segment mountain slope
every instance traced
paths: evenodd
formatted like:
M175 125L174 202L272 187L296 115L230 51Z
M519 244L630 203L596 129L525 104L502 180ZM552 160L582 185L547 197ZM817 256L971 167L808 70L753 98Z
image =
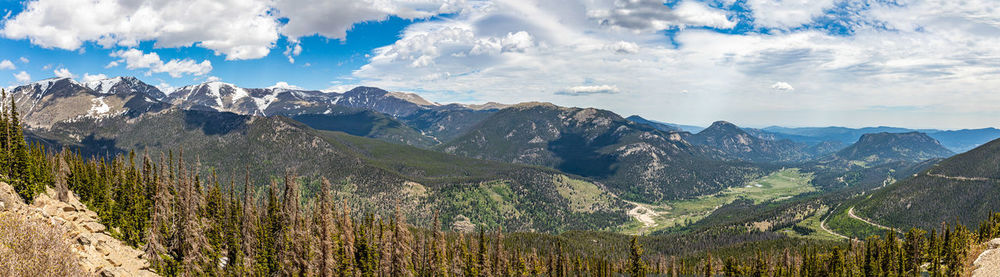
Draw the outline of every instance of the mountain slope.
M763 169L747 164L713 161L702 156L703 150L688 143L676 134L666 134L647 125L630 122L611 112L597 109L565 108L546 103L525 103L501 110L482 121L464 135L437 147L443 151L469 157L550 167L566 172L592 178L606 184L614 192L625 199L651 202L695 196L715 192L726 187L741 185L749 178L763 174Z
M918 162L929 159L948 157L955 154L944 147L936 140L923 133L916 132L904 133L883 133L864 134L856 143L834 154L835 158L850 161L861 161L874 164L898 161Z
M666 132L679 132L683 131L679 127L649 120L648 120L637 115L633 115L626 118L627 120L641 124L645 124L653 127L661 131Z
M714 123L709 127L696 134L684 137L693 144L705 146L718 151L721 157L732 160L740 160L756 162L782 162L799 161L807 159L811 156L804 151L805 145L795 143L789 140L767 140L752 135L731 123L723 121L719 121Z
M353 136L338 132L319 131L284 116L261 117L206 111L170 109L162 112L145 114L129 121L121 117L58 123L50 130L38 130L32 135L54 142L91 151L82 154L120 153L127 150L148 151L155 154L183 149L185 159L194 164L210 165L224 180L249 168L252 177L262 183L290 169L311 180L324 175L339 185L339 194L364 211L391 211L397 204L417 219L427 220L434 210L440 209L445 223L450 224L464 217L470 218L472 223L504 227L510 230L558 231L568 229L600 229L619 225L628 220L625 211L628 205L605 191L600 184L588 182L548 169L476 160ZM570 191L594 191L585 208L581 206ZM305 188L315 188L315 182L310 182ZM206 175L211 168L203 167Z
M861 216L866 217L882 224L898 228L918 227L923 228L938 228L942 222L953 223L956 219L967 226L988 218L993 212L1000 211L1000 174L997 170L1000 166L1000 140L995 140L976 148L944 160L911 178L895 183L874 193L870 199L864 201L856 207L855 212Z
M159 90L145 86L133 78L119 78L95 85L100 91L93 90L84 85L69 78L55 78L44 80L15 88L11 93L25 124L34 128L48 128L58 122L90 118L102 118L123 115L130 117L135 117L142 113L159 111L168 107L165 103L158 101L156 97L162 94Z

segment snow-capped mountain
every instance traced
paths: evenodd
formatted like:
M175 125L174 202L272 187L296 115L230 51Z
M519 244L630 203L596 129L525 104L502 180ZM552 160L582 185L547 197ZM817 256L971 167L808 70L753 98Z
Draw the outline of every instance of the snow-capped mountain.
M319 114L329 113L343 107L370 110L398 117L410 115L419 110L437 106L437 104L426 100L415 94L410 93L392 92L370 87L359 87L343 93L315 91L284 87L275 87L250 89L223 82L208 82L202 84L183 87L172 92L164 101L184 109L207 110L230 112L241 114L265 116L272 115Z
M438 106L438 104L428 101L415 94L409 93L391 92L378 88L361 86L353 89L342 94L336 96L334 103L338 105L376 111L398 117L405 117L421 110Z
M144 95L156 100L161 100L167 96L156 87L149 85L141 81L134 77L115 77L86 83L82 84L100 94L106 95L113 94L134 94L136 93Z
M29 126L37 128L47 128L58 122L76 119L82 117L93 117L97 118L120 115L133 116L146 112L160 110L168 106L156 99L156 95L162 95L162 92L143 83L134 78L113 78L85 84L80 83L70 78L51 78L32 83L15 88L11 94L25 123Z

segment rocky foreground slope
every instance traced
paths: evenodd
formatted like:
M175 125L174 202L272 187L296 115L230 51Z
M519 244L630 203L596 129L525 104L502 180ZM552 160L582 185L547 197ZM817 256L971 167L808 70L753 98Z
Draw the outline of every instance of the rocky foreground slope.
M109 276L157 276L148 269L150 263L141 257L143 252L124 244L106 233L106 227L99 223L96 213L87 209L71 192L60 201L54 190L50 189L44 194L38 196L31 205L24 204L10 185L0 182L0 215L7 216L49 226L56 232L48 232L62 235L59 237L47 237L40 235L33 237L39 240L61 239L71 245L72 258L86 275ZM1 233L12 230L0 230Z

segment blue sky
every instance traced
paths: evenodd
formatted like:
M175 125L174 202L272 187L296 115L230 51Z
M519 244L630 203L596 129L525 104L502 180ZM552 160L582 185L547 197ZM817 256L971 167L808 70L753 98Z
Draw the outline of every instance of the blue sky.
M973 128L995 126L1000 112L1000 93L1000 2L989 0L950 1L938 0L668 0L413 0L405 1L377 0L195 0L159 1L79 0L0 1L0 14L4 14L0 36L0 86L9 87L58 75L71 75L78 81L125 75L137 77L164 90L216 79L246 87L265 87L277 84L342 91L361 84L417 93L435 102L496 102L548 101L561 105L606 108L624 115L637 114L660 121L705 125L716 120L728 120L745 126L860 126L889 125L922 128Z

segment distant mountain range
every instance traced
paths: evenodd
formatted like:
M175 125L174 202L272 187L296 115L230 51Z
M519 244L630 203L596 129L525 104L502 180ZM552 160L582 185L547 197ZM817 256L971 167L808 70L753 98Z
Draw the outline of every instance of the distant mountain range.
M784 135L784 137L795 141L838 141L847 144L852 143L865 134L876 133L900 133L919 132L924 133L941 142L943 146L956 153L964 152L995 139L1000 138L1000 129L992 128L953 130L921 129L912 129L882 126L882 127L851 128L839 127L803 127L799 128L773 127L762 128L763 131Z
M244 88L221 82L208 82L165 93L132 77L119 77L85 83L66 78L49 79L15 88L11 93L28 128L27 137L51 147L72 147L87 156L106 156L134 150L153 153L184 149L186 159L193 163L201 162L224 174L240 173L250 164L253 177L264 182L290 168L312 180L322 175L339 181L339 191L361 209L373 209L397 201L415 215L426 215L439 208L447 225L468 217L473 223L518 230L615 229L628 221L629 202L656 203L701 197L745 184L784 167L797 167L813 175L812 185L822 189L857 186L869 188L904 178L954 153L947 147L968 147L999 133L994 129L914 132L903 128L743 128L721 120L706 128L651 121L638 116L622 117L608 110L562 107L548 103L486 104L478 105L433 103L415 95L362 86L342 93L288 88ZM979 165L972 163L959 167L966 171ZM946 172L950 167L936 167L935 172ZM990 167L984 167L975 172L989 172Z

